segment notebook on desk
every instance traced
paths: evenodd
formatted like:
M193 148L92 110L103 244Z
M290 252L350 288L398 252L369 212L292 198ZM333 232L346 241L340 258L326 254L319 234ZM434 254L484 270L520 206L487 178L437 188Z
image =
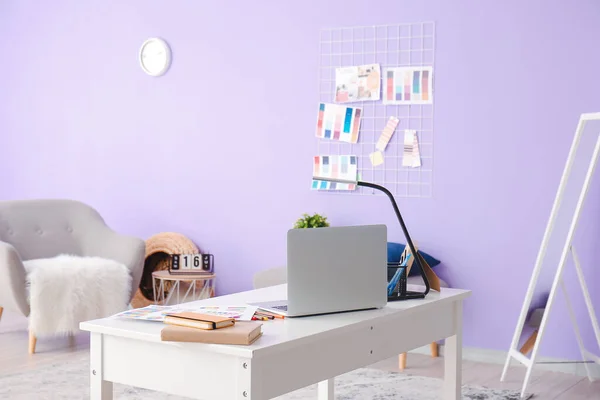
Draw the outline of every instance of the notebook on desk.
M267 311L288 317L303 316L377 308L385 306L387 302L387 229L385 225L367 225L361 226L332 227L307 229L292 229L287 232L287 300L255 303L250 303Z
M225 328L208 330L172 325L166 325L161 331L161 341L188 342L218 344L245 345L249 345L255 342L262 334L262 324L258 322L250 322L242 321Z
M167 314L164 320L165 324L175 325L193 328L209 330L220 329L234 325L235 319L221 316L204 314L193 312L180 312L178 313Z

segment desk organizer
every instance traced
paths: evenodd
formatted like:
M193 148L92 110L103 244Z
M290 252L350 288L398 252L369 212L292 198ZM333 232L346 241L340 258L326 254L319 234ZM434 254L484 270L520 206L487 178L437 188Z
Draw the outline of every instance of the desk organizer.
M392 290L388 292L388 301L392 301L416 299L423 299L429 292L430 288L440 292L440 283L439 279L431 269L420 253L418 253L419 263L421 267L420 272L425 288L426 289L422 292L411 291L407 290L407 275L411 268L412 264L411 260L408 261L407 266L401 266L403 260L406 258L407 252L406 248L401 257L401 263L387 263L388 275L387 279L389 284L399 270L399 276L396 276L396 281Z
M392 301L399 300L403 299L406 295L407 289L407 266L402 266L398 263L387 263L387 280L389 285L393 284L394 287L390 291L388 286L388 301ZM394 279L395 284L391 283Z

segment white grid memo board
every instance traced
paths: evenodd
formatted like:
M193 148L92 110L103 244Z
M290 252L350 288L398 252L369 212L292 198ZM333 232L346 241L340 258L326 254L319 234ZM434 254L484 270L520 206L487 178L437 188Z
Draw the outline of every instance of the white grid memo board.
M434 115L436 70L435 65L435 22L422 22L390 25L322 29L320 34L319 67L319 102L334 103L335 93L335 69L341 67L378 63L381 67L382 81L381 87L385 87L383 72L386 67L421 66L433 66L432 86L433 104L386 105L382 104L383 92L379 101L361 101L343 104L347 106L362 108L361 123L358 143L353 144L344 142L318 138L318 155L356 155L358 159L358 169L361 180L383 185L397 197L432 197L433 171ZM397 116L400 121L384 153L385 163L373 168L369 158L390 116ZM421 168L402 167L404 129L413 129L417 131L421 161ZM339 193L377 194L381 192L359 186L355 191L323 191Z

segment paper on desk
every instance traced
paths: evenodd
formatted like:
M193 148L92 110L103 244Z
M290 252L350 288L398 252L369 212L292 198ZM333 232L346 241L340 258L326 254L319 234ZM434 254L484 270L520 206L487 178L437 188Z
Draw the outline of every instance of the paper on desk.
M128 310L115 315L112 317L120 317L141 320L163 322L167 314L182 312L192 312L211 315L216 315L231 318L242 321L251 321L258 307L248 305L230 306L196 306L184 303L179 305L167 306L152 305L142 308Z
M405 130L404 139L403 156L402 165L408 167L421 167L421 162L417 134L415 130Z
M133 309L129 310L113 315L114 318L119 317L123 317L133 319L145 320L152 321L163 321L166 314L174 307L168 306L150 305L146 307Z

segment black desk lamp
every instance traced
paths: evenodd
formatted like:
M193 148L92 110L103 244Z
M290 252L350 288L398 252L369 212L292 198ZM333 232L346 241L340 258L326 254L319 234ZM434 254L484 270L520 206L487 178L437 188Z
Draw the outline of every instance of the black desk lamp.
M396 202L391 192L384 187L376 184L355 180L351 180L334 178L313 176L314 180L340 183L353 184L378 190L386 194L391 202L406 239L412 255L415 259L420 271L420 274L425 284L425 291L423 292L406 291L404 295L397 297L391 298L388 300L400 300L424 298L430 292L430 284L423 267L422 256L416 251L413 243L402 217Z

